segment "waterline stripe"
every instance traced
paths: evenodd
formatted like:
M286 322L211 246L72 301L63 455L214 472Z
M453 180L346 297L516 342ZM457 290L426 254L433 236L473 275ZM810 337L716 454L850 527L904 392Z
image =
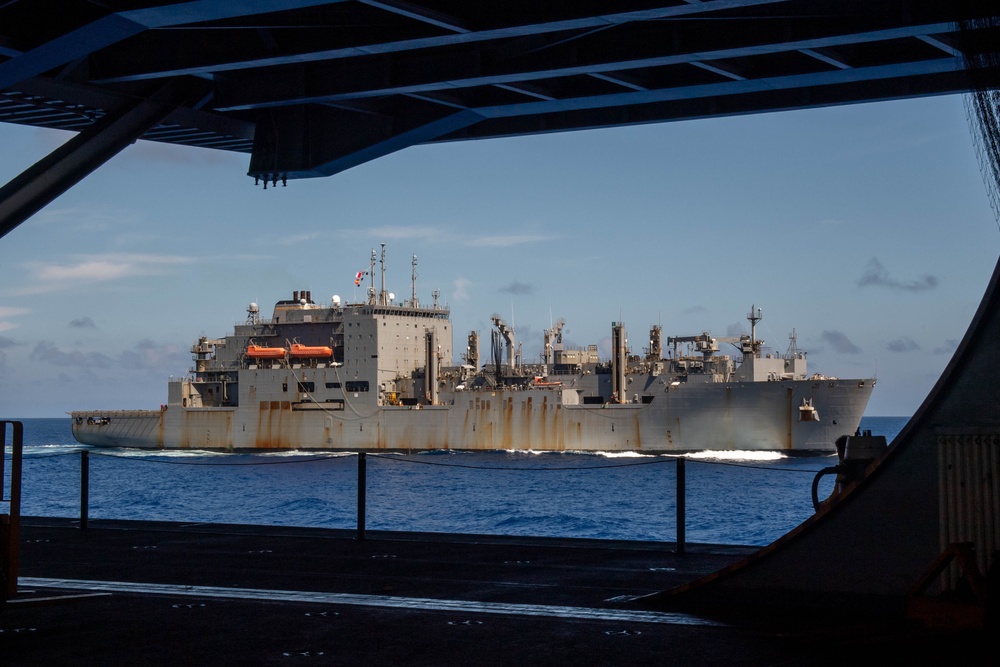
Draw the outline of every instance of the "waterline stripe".
M428 611L441 611L555 618L682 625L722 626L723 624L686 614L544 605L498 603L455 600L315 592L122 582L94 581L67 579L20 577L18 582L26 586L117 593L138 593L194 597L362 606Z

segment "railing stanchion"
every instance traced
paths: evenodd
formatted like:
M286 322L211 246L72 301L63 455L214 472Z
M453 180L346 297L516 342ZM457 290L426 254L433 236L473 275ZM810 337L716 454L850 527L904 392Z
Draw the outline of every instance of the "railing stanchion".
M357 505L357 540L362 542L365 538L365 522L366 500L366 452L358 452L358 459Z
M686 482L685 459L679 456L676 460L677 465L676 474L676 529L677 533L676 542L676 553L683 556L686 547L685 542L686 538L685 534L686 514Z
M0 602L4 602L15 597L17 593L20 535L20 518L23 441L23 422L0 420L0 460L6 455L6 428L9 423L12 427L10 485L9 494L4 502L9 502L9 514L0 514ZM5 478L0 474L0 500L5 498L3 491Z
M81 450L81 471L80 494L80 520L79 525L80 529L86 529L87 527L89 512L89 452L86 450Z

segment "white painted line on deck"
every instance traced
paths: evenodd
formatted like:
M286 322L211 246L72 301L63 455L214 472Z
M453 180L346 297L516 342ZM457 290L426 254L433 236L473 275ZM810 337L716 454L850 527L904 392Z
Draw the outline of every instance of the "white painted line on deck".
M441 611L519 616L532 616L603 621L651 623L681 625L721 626L725 624L686 614L546 605L516 604L336 593L178 585L47 578L20 577L18 582L28 586L96 592L153 594L206 598L215 598L345 605L427 611Z

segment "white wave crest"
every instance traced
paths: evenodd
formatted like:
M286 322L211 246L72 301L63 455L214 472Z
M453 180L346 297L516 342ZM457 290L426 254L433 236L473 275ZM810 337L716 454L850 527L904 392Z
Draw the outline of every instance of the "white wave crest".
M325 458L356 456L356 452L339 452L316 450L282 450L278 451L241 452L255 456L283 458L290 457L313 458L319 457Z
M657 454L650 454L633 451L624 451L620 452L614 451L600 451L594 453L595 455L607 458L654 458L660 455Z
M682 455L686 458L702 460L710 459L715 460L742 461L772 461L787 458L787 455L780 452L770 451L737 450L727 451L719 451L708 450L704 451L689 453Z
M231 453L205 450L170 450L148 449L124 448L112 448L114 449L99 450L93 449L89 450L96 455L107 455L122 458L146 458L150 457L169 458L195 458L218 457L225 457L234 456Z
M27 457L35 455L41 456L50 455L72 454L86 448L79 445L67 445L50 444L46 445L24 445L22 451L23 456ZM12 456L13 447L6 447L6 453L8 457Z
M594 456L608 458L654 458L664 454L655 454L632 451L603 451L581 450L559 450L507 449L502 451L508 454L519 454L537 456L567 456Z

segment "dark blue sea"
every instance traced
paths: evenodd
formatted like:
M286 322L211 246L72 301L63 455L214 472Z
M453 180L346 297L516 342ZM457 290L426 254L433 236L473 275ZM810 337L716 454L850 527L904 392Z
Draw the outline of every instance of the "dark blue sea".
M676 462L673 457L630 454L487 452L432 452L412 455L367 455L366 526L368 530L386 530L672 541L676 538ZM267 454L225 454L205 452L152 453L136 449L89 449L89 518L356 528L358 461L357 455L290 452ZM764 546L786 533L812 514L811 485L817 470L837 464L836 456L789 457L771 453L705 453L686 456L687 541ZM21 512L27 516L79 517L81 448L72 437L69 419L26 419ZM865 417L861 427L891 439L904 427L907 417ZM830 495L833 476L826 476L820 487L820 498ZM10 475L10 448L6 447L6 476Z

